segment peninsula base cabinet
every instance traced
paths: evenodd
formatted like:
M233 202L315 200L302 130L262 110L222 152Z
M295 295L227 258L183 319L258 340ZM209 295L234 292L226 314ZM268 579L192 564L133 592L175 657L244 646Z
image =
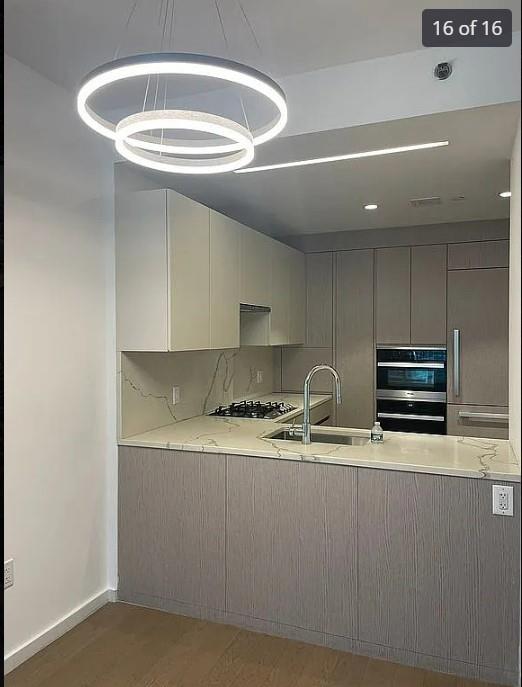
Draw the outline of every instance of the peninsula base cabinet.
M119 599L186 615L227 623L262 632L487 681L516 685L519 637L518 633L520 486L513 483L515 518L491 515L491 480L422 474L246 456L207 454L136 447L119 447Z

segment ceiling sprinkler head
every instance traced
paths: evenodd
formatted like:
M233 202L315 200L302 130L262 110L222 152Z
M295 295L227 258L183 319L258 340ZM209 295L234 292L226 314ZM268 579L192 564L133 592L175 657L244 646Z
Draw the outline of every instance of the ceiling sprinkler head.
M434 75L437 79L441 80L445 80L451 76L452 72L452 67L451 63L447 62L442 62L437 64L434 70Z

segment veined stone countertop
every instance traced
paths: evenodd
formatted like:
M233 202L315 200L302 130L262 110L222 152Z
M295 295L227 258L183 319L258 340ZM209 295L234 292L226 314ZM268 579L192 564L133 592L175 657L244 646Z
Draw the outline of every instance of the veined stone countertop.
M297 410L287 414L277 420L245 419L201 416L171 424L120 440L119 445L214 453L246 455L288 460L297 460L349 465L358 467L384 469L520 482L520 466L507 440L391 432L384 432L384 442L380 444L368 444L357 446L315 442L307 446L299 442L274 440L268 436L291 424L290 420L302 411L302 395L281 393L263 396L261 400L283 401L297 406ZM320 432L347 433L369 438L370 430L327 427L322 426ZM332 400L330 395L311 395L311 408Z

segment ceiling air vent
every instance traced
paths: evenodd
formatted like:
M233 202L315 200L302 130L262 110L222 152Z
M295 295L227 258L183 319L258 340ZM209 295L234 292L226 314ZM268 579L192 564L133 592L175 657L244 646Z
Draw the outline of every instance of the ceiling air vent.
M411 206L416 208L436 205L440 205L442 201L440 197L426 197L424 198L410 199L409 203Z

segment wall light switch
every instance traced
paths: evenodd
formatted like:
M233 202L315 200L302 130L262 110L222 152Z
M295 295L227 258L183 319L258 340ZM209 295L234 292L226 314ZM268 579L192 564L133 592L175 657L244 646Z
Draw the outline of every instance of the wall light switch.
M8 559L10 560L4 561L4 590L14 585L14 563L13 559Z
M513 487L501 485L493 485L492 489L493 491L493 514L507 516L513 516Z
M262 383L263 381L263 372L262 370L258 370L256 376L256 380L258 384Z
M179 386L174 386L172 389L172 404L174 405L178 404L181 400L181 390Z

